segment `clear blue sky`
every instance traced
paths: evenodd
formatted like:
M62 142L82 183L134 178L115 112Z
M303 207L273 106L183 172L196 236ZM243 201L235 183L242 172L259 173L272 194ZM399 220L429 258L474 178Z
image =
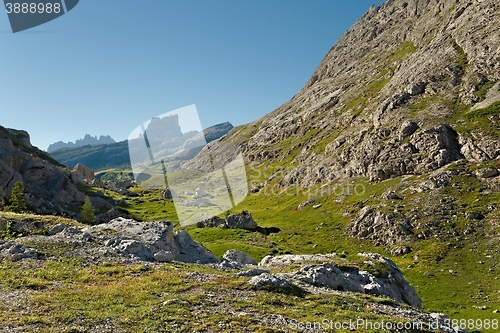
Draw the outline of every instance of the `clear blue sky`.
M375 1L371 0L342 1L338 0L140 0L81 0L78 6L64 16L28 31L12 34L6 13L0 13L0 126L28 130L34 144L43 149L57 141L74 141L86 135L110 135L116 140L125 140L132 130L150 118L187 105L196 104L203 127L230 120L235 125L247 123L257 119L289 100L306 82L329 49L338 39Z

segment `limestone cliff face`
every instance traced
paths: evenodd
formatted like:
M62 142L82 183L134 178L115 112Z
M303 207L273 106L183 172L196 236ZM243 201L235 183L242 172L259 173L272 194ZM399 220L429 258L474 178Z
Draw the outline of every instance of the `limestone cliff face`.
M280 183L284 186L295 184L308 186L344 177L365 176L375 181L403 175L428 173L463 157L475 162L486 162L500 157L500 142L495 129L499 120L496 113L489 119L475 117L471 110L487 107L500 99L500 3L496 0L457 1L453 0L389 0L379 6L373 6L344 34L323 59L305 86L291 100L254 123L235 129L222 140L239 144L248 160L259 163L288 162L289 167ZM207 162L207 156L201 154L185 167L200 168ZM211 146L212 153L224 154L224 146ZM488 128L482 125L485 120Z
M25 200L37 213L48 214L63 214L72 215L71 211L79 210L79 205L85 200L85 195L79 191L72 179L69 171L65 169L48 155L37 148L31 145L27 132L8 129L0 127L0 201L10 197L14 184L18 181L22 181L25 188Z

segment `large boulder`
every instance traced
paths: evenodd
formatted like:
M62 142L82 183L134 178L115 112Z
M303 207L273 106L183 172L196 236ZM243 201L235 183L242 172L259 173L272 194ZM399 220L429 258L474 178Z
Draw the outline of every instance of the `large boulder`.
M197 228L212 228L216 227L227 228L226 220L223 219L217 216L211 216L213 217L207 216L203 216L198 220L197 224Z
M271 287L272 288L280 288L287 289L292 287L292 283L288 280L278 275L273 275L267 272L264 272L260 274L251 278L249 284L259 289Z
M56 225L49 229L48 236L28 236L31 241L46 243L71 244L72 250L66 252L63 256L74 256L94 262L114 260L135 261L135 260L165 262L175 261L205 264L212 263L217 264L219 261L213 253L192 239L186 231L175 232L171 221L154 222L139 222L132 219L118 218L107 223L84 227L62 224ZM23 237L15 241L22 245Z
M87 232L97 240L102 233L108 234L106 242L107 246L116 251L122 256L149 261L160 259L159 261L168 261L173 260L194 263L217 263L218 261L214 254L198 243L193 240L188 233L184 231L174 232L173 225L170 221L145 223L123 218L118 218L107 223L83 229L83 233Z
M93 180L95 175L94 171L90 168L84 165L79 163L79 164L75 165L74 169L71 172L74 179L80 181L80 182L84 181L88 181L89 182Z
M201 216L197 223L197 228L209 228L218 227L223 228L238 229L255 230L259 228L257 224L253 219L251 213L248 211L244 211L238 214L229 215L225 220L217 216Z
M245 267L249 265L258 265L257 261L249 255L243 252L232 249L226 252L223 256L221 261L219 267L223 268L234 269L240 269Z
M333 259L338 258L336 254L322 255L288 255L273 257L268 255L259 263L259 267L269 269L274 267L301 266L299 270L292 273L282 273L269 276L265 274L260 277L255 277L249 282L254 285L259 284L284 285L285 280L290 284L295 283L305 288L316 287L324 287L337 290L357 292L388 297L398 302L407 304L416 308L421 308L421 301L415 290L405 279L401 271L393 261L377 253L360 253L360 257L365 258L365 263L370 266L379 266L383 267L382 273L377 274L354 267L348 268L335 264Z
M229 215L226 220L226 222L229 228L236 229L236 228L240 229L253 230L257 229L258 227L257 223L253 220L251 213L248 211L243 211L242 213L238 214Z
M224 259L239 263L243 265L256 265L258 264L256 260L254 258L247 254L243 252L232 249L233 250L229 250L223 255L223 259Z

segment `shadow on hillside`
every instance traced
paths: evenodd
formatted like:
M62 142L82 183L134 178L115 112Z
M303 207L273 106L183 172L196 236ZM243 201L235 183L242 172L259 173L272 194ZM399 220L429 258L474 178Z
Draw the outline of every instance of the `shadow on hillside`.
M268 227L270 228L262 227L257 227L254 231L261 233L265 235L269 235L273 233L278 233L282 230L276 227Z

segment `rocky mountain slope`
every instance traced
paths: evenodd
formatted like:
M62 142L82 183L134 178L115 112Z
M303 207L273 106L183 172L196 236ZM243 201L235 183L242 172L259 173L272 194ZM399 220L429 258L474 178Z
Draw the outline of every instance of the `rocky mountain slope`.
M253 123L236 128L185 165L187 169L207 171L211 155L228 157L227 142L237 144L245 155L253 194L236 209L248 209L261 226L281 228L281 232L268 237L279 253L353 251L375 246L376 250L392 255L422 298L423 306L464 318L498 318L500 300L496 294L499 256L500 196L500 3L494 0L472 1L438 0L390 0L373 7L352 26L329 51L306 84L290 101ZM223 246L208 232L197 230L195 239L215 248ZM225 238L227 242L237 242L239 235Z
M11 197L12 188L17 181L22 181L25 191L25 199L29 207L38 213L45 214L74 214L85 199L85 195L78 189L76 182L72 179L71 172L65 169L48 154L31 145L29 136L27 132L0 127L0 201Z
M500 74L500 4L495 0L475 1L435 0L390 0L378 6L374 6L353 25L329 51L305 86L288 102L256 122L234 130L226 139L240 144L249 160L268 165L279 162L287 168L280 184L284 186L295 185L308 186L327 183L338 178L361 176L376 180L382 180L398 176L428 173L452 162L463 158L476 163L486 163L500 157L500 143L498 139L498 107L481 113L476 107L484 108L499 100ZM202 169L208 160L201 154L197 160L186 167Z

